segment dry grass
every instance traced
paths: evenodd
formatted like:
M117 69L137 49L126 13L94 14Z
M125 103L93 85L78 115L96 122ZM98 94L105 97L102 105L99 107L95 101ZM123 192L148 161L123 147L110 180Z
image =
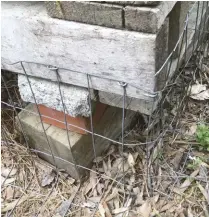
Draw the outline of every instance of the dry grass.
M7 214L13 211L12 216L35 216L40 212L39 216L52 216L56 209L62 202L62 201L67 200L77 187L74 184L75 180L70 178L66 178L67 174L61 173L55 175L53 181L48 186L42 187L41 183L43 179L46 175L50 175L54 169L52 166L43 161L35 155L30 153L28 149L22 145L17 143L11 137L7 138L7 144L3 140L2 151L2 168L9 171L16 170L15 174L11 176L9 173L7 176L5 182L2 187L2 212L8 210ZM11 178L14 181L8 184L7 184Z

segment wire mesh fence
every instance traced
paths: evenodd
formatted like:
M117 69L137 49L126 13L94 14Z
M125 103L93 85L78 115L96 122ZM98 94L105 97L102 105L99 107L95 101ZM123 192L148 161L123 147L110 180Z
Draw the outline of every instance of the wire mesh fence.
M158 150L163 149L163 145L170 138L169 142L172 146L178 135L181 135L182 116L190 105L189 98L192 85L199 79L208 81L207 62L208 58L209 12L209 2L195 2L187 14L184 28L174 48L162 66L155 74L156 79L164 78L160 89L154 92L149 92L140 87L135 87L145 95L153 98L153 109L150 116L144 116L143 136L142 138L129 141L129 135L135 131L125 131L127 101L126 88L133 84L117 81L123 91L123 107L121 111L121 135L117 141L105 135L100 135L95 129L93 118L91 77L90 73L86 75L89 95L88 100L90 111L90 128L86 129L68 122L67 116L68 112L62 90L62 82L59 72L59 68L52 66L48 66L57 79L56 83L64 116L64 121L55 120L65 125L65 131L70 152L73 154L69 128L73 127L82 130L91 135L92 153L94 161L93 166L80 165L72 154L72 161L70 162L57 156L54 150L46 128L31 83L28 73L25 66L28 62L21 61L12 64L21 64L36 107L36 112L27 110L27 103L23 102L18 91L17 75L6 72L2 72L1 76L2 82L2 151L3 159L8 159L9 163L2 162L10 169L5 171L5 176L2 182L2 191L7 198L12 191L14 202L4 205L3 212L6 216L87 216L82 210L87 208L89 216L98 216L98 213L106 213L106 216L134 216L135 212L131 214L129 208L133 202L134 195L141 195L136 187L141 186L146 189L146 197L156 197L156 192L164 194L168 200L172 195L172 190L180 179L188 177L184 172L185 165L182 166L180 171L171 169L172 173L166 176L172 176L176 180L168 192L162 192L157 188L163 175L159 172L160 168L155 161ZM42 149L32 148L26 130L18 115L22 110L40 119L40 126L48 148L45 153ZM83 189L82 185L86 180L78 173L79 177L78 182L69 178L65 179L66 175L57 165L58 160L74 167L75 171L86 170L90 176L90 182L91 188ZM98 137L110 144L114 144L119 149L119 153L112 161L108 154L107 161L101 160L97 153L98 146L96 141ZM48 165L50 171L45 184L40 183L39 175L47 172L41 169L41 164L37 162L37 155L48 157L54 166ZM107 201L116 194L112 189L117 189L117 193L121 197L119 202L114 202L116 208L112 210L107 207ZM136 173L134 165L138 155L141 155L143 164L140 173ZM86 197L83 192L94 197L94 202L82 203L78 196L86 201ZM202 113L203 119L208 121L208 107L207 102ZM108 171L108 167L111 167L111 163L116 162L118 157L116 171ZM207 171L205 175L197 179L207 183ZM137 156L128 154L127 149L134 150ZM18 189L18 191L8 190L8 185ZM188 161L191 145L184 162ZM43 186L48 184L52 187L43 190ZM13 175L17 173L18 178L14 180ZM67 186L74 186L72 192ZM28 195L33 192L32 200ZM196 19L191 22L191 15ZM107 152L111 152L112 148L108 148ZM26 205L20 209L20 204ZM23 177L27 175L27 180ZM34 202L28 204L30 200ZM49 119L53 118L44 116ZM103 168L101 171L101 163Z

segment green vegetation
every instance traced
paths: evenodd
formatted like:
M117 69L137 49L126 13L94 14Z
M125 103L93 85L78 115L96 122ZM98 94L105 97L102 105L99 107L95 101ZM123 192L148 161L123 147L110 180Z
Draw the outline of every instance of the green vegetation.
M200 143L199 150L205 150L209 151L209 126L202 124L200 124L197 128L196 134L196 138L197 142L199 142Z
M203 162L203 160L199 157L197 157L193 159L192 162L187 165L188 170L189 169L193 169L196 170L198 167L199 169L199 167Z

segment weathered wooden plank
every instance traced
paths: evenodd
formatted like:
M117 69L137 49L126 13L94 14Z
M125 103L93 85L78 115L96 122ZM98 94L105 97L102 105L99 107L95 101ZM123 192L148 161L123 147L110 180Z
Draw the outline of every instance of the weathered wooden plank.
M142 90L136 88L136 86L144 90L152 92L154 88L155 82L154 74L155 70L155 46L156 35L119 30L54 19L49 17L41 3L26 3L2 2L2 68L20 72L18 65L9 66L7 63L15 62L20 60L55 66L72 70L60 70L60 72L63 82L85 87L87 86L86 74L94 75L97 77L91 77L91 84L92 88L118 94L122 94L122 88L118 83L112 80L122 81L132 85L128 85L127 90L127 96L138 98L143 98L144 95ZM39 77L42 72L42 77L54 80L54 73L48 71L41 66L37 72L31 65L31 73Z
M96 75L93 75L89 76L89 82L90 88L97 90L100 90L121 95L123 95L123 88L117 80L112 80L104 78L99 77ZM52 81L57 81L57 76L55 72L55 71L50 70L47 65L43 65L34 63L24 63L23 61L23 65L28 76L46 79ZM62 83L71 84L78 86L85 87L89 88L88 87L88 85L87 74L83 73L80 73L76 71L72 71L60 68L58 71ZM146 87L139 86L138 88L128 83L126 89L127 96L149 100L149 99L153 97L146 91ZM25 74L22 67L20 63L14 64L15 65L6 64L10 61L9 60L2 58L2 65L1 67L10 71L16 72L20 74Z
M155 100L154 98L147 101L147 100L132 98L126 97L125 102L125 107L126 109L135 111L139 112L143 114L149 115L155 110L156 106ZM105 91L99 91L99 101L105 104L121 108L123 108L123 96L117 94L104 92Z

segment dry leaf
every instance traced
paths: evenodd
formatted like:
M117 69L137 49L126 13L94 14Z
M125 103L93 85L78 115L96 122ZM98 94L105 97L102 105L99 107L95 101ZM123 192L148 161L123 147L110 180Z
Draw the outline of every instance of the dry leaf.
M100 203L98 207L99 211L101 215L101 217L105 217L105 210L102 204Z
M131 168L132 167L136 164L135 163L134 159L131 153L129 153L128 158L128 162Z
M121 161L122 163L122 158L117 158L113 163L111 171L111 177L115 177L118 172L118 167L120 163Z
M202 186L198 181L197 184L197 185L203 195L207 201L207 202L209 206L209 194L208 193Z
M44 174L44 176L41 182L41 186L44 187L50 185L54 180L56 175L52 169L51 172L48 174Z
M143 205L138 208L140 209L138 209L140 214L144 217L149 217L151 212L151 206L149 202L147 200Z
M187 213L187 217L195 217L193 215L190 207L188 207Z
M107 202L111 200L117 196L118 194L118 190L115 188L114 188L111 194L106 197L105 201Z
M52 217L63 217L59 214L56 214Z
M159 194L158 194L154 196L149 200L154 204L157 203L157 202L159 198Z
M117 198L116 197L113 201L115 208L115 209L119 209L120 205L119 203L119 199Z
M3 213L13 209L14 207L20 205L22 203L26 200L27 200L28 196L23 196L21 199L17 199L14 201L10 203L4 203L6 204L3 203L1 208L1 212Z
M156 205L156 207L155 208L160 211L164 205L165 206L167 204L167 200L163 198L164 199L160 199Z
M92 189L93 189L93 196L97 196L97 192L95 188L96 187L97 177L96 173L92 171L90 171L90 179L88 180L90 180L86 188L85 189L84 193L85 195L89 193L88 192ZM91 196L92 191L90 194Z
M175 157L171 160L171 164L172 164L175 170L177 170L179 168L181 160L183 156L185 150L182 148L180 148L176 153Z
M16 198L20 198L22 194L22 192L20 190L16 189L14 195L15 200Z
M92 188L92 192L90 192L94 194L93 195L95 198L97 195L97 191L96 187L97 181L97 176L95 172L91 171L90 172L90 183Z
M3 167L1 167L1 175L6 178L9 177L13 176L17 173L17 169L13 168L12 169Z
M139 187L133 188L133 191L134 193L137 197L135 203L135 205L142 205L145 201L144 202L143 198L144 184L145 183L143 183L141 191L140 191Z
M125 207L129 207L130 206L132 202L132 198L131 198L127 199L127 200L125 204ZM129 210L128 210L120 217L127 217L129 214Z
M108 206L104 200L103 203L102 203L105 210L106 216L107 217L112 217L111 213Z
M108 158L107 168L108 166L108 171L111 171L111 166L112 168L111 164L110 155Z
M122 213L128 210L128 207L123 207L116 209L112 210L112 214L117 214Z
M6 186L14 182L16 180L15 176L14 178L9 178L5 179L2 175L1 177L1 186L4 182L4 186Z
M74 179L71 177L67 177L67 182L72 185L73 184L75 183L75 179Z
M91 182L90 181L87 185L87 187L85 189L84 193L85 195L88 194L88 193L93 187Z
M190 91L191 89L190 96L192 98L198 100L202 100L209 99L209 88L208 90L206 89L207 87L206 85L200 84L194 84L196 85L192 85L189 90Z
M206 90L196 95L190 96L192 98L198 100L204 100L209 99L209 89L207 90Z
M96 203L100 202L101 198L101 196L96 196L98 197L92 197L88 198L88 202L89 201Z
M123 160L124 159L120 157L118 158L114 161L114 162L112 166L112 170L114 168L118 169L119 165L121 165Z
M134 152L133 155L133 156L135 163L137 159L139 155L139 153L138 152Z
M205 204L203 204L203 208L205 216L205 217L209 217L209 215L208 206Z
M196 177L199 172L199 169L195 170L190 176L190 177L187 178L179 188L174 188L174 189L173 191L179 194L182 194L191 184L193 180L192 178Z
M56 214L61 217L64 217L66 214L71 205L72 201L70 200L65 200L67 201L63 201L59 207L57 209Z
M87 202L83 202L85 203L81 204L81 207L85 207L92 208L92 209L96 207L96 204L93 202L89 201Z
M153 209L151 213L151 216L154 217L156 216L157 217L159 216L160 217L160 215L159 211L154 208Z
M105 161L103 161L103 167L104 171L107 176L111 176L110 170L108 168L107 163L106 165Z
M104 188L104 184L102 183L98 183L97 186L97 190L100 196L101 194L102 196L102 189Z
M10 200L13 199L14 191L14 189L10 186L8 186L5 191L5 198L6 200Z
M122 173L123 171L123 165L124 167L124 172L127 172L129 170L129 166L128 162L124 162L124 166L123 163L123 161L120 162L122 163L118 165L118 169L117 172Z
M193 136L195 133L197 129L197 124L196 123L192 123L194 124L190 124L192 125L190 126L188 131L185 132L185 134L189 136Z
M176 204L174 202L170 202L168 203L161 208L160 211L161 212L163 212L167 210L169 210Z
M175 211L179 208L175 205L171 207L168 211L170 213L177 212Z
M190 90L190 95L194 95L206 90L206 85L200 84L195 84L191 86L190 85L189 92Z
M113 145L112 144L108 150L107 154L104 156L108 156L115 152L115 146Z

